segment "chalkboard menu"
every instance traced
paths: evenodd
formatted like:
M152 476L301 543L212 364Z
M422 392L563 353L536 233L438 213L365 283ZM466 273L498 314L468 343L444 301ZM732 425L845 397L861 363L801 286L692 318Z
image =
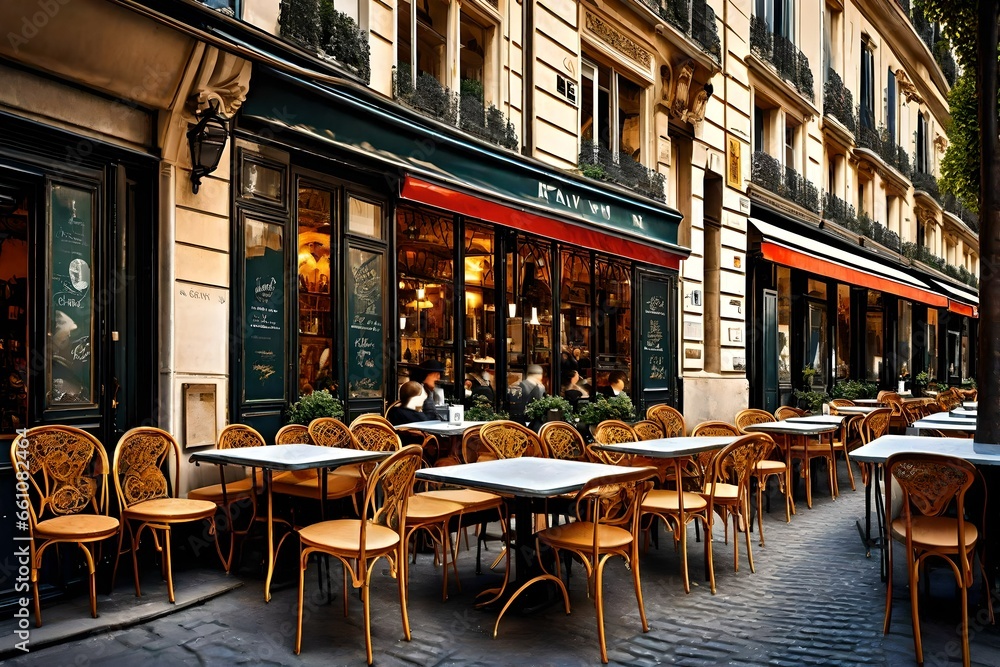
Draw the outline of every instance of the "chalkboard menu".
M46 407L94 404L93 379L93 364L91 344L94 320L92 292L92 270L94 266L93 225L94 190L53 183L50 189L50 226L48 238L48 252L50 260L48 327Z
M371 398L383 396L384 362L383 307L382 285L383 281L383 254L352 248L349 252L348 291L348 351L347 356L349 393L352 398Z
M665 282L643 277L641 283L640 323L641 331L641 368L642 386L646 389L666 388L670 386L670 344L668 314L668 286Z
M247 219L244 223L244 244L243 351L243 397L245 401L280 400L285 399L285 319L283 230L280 225Z

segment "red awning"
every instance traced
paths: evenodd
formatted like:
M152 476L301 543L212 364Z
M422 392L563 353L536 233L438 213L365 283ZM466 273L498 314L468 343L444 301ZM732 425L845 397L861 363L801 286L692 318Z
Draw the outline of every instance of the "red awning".
M407 175L401 189L400 196L405 199L486 221L518 229L572 245L663 267L678 270L682 256L667 250L610 234L590 227L566 222L511 206L502 204L416 178Z
M937 293L914 286L908 285L880 276L821 258L771 242L766 241L761 243L761 251L765 259L783 265L800 269L847 283L881 291L936 307L948 307L949 299Z
M974 306L963 303L953 300L949 300L948 306L948 310L957 314L969 317L978 317L978 309Z

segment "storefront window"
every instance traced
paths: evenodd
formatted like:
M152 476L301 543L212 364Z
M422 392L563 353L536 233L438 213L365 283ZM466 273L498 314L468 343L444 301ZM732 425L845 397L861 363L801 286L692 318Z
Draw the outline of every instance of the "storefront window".
M937 377L938 363L938 311L932 308L928 308L927 312L926 343L924 347L925 351L925 369L928 375L928 382L936 381Z
M607 376L610 371L617 370L624 371L629 378L626 384L625 391L631 395L631 292L630 267L626 263L598 258L595 264L595 282L597 329L596 353L594 381L595 388L607 384Z
M0 372L7 386L0 401L0 433L11 434L18 429L28 425L27 410L28 355L27 350L28 294L26 277L29 271L29 257L28 232L32 203L29 199L18 197L19 201L9 204L1 217L7 234L0 245L0 312L6 313L6 317L0 320L0 341L2 345L0 352ZM0 181L1 186L9 183Z
M384 307L383 298L384 266L383 253L351 248L348 254L349 265L348 276L348 341L347 368L349 396L353 398L377 398L383 396L384 360Z
M465 230L464 269L465 291L465 334L464 357L466 372L477 376L469 379L471 383L493 386L491 381L482 379L483 370L493 373L496 356L496 299L494 263L495 236L492 227L468 223ZM469 386L470 391L475 387Z
M791 313L791 300L790 269L783 267L777 267L778 331L778 368L779 384L791 385L790 339Z
M591 260L589 254L564 250L561 258L560 295L561 304L560 323L560 344L561 352L572 357L582 380L588 380L592 377L591 320Z
M804 357L805 366L815 369L816 373L813 379L813 385L817 387L826 387L826 360L828 352L826 303L808 302L806 348Z
M529 365L539 365L543 372L542 383L547 394L553 393L552 370L552 330L553 326L551 265L550 246L547 242L518 236L516 252L508 255L507 302L514 307L509 312L507 331L508 345L508 384L521 382Z
M963 319L961 330L961 381L964 382L969 379L970 357L969 330L969 323L968 319Z
M849 285L839 284L837 288L837 323L834 361L835 377L838 381L850 379L851 329L851 318L850 299L851 289Z
M381 205L356 198L352 196L349 200L348 232L381 239L383 234L382 227L382 209Z
M46 407L94 404L91 344L94 324L94 307L91 288L94 263L93 218L95 194L93 190L53 183L50 190L50 213L48 241L48 255L50 260L48 324L47 375Z
M883 334L884 330L884 317L882 307L882 296L880 292L869 290L868 295L868 309L866 319L866 343L865 347L866 365L866 380L877 382L881 381L884 358Z
M333 338L334 324L332 315L333 297L331 290L331 245L332 213L336 205L336 195L330 191L308 186L300 186L298 193L298 304L299 358L299 393L304 394L314 390L327 389L334 391L338 385L335 375Z
M912 303L901 299L898 304L896 363L896 371L899 379L909 381L912 364L911 352L912 346Z
M453 305L454 293L454 232L452 218L415 208L400 207L397 214L397 256L399 312L401 319L401 340L402 358L399 369L400 382L406 382L414 369L422 363L433 360L445 366L438 386L442 389L439 400L451 393L454 381L455 350Z

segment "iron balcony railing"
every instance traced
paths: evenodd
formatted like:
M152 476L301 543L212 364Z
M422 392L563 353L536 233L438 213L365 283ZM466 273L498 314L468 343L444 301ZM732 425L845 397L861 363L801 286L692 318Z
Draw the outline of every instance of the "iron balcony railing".
M819 193L814 184L801 176L797 171L789 167L783 167L778 160L764 152L753 152L751 170L751 182L762 187L779 196L795 203L815 213L819 213Z
M752 53L772 65L780 76L794 86L796 90L811 101L815 99L813 74L807 57L789 40L774 33L766 21L756 16L751 16L751 26L750 37Z
M721 41L719 37L715 11L708 5L706 0L638 0L668 23L690 38L695 42L719 64L721 61Z
M642 195L658 201L665 202L665 176L644 166L627 153L613 153L606 148L584 139L581 143L579 159L579 167L581 174L587 177L611 182L621 185Z

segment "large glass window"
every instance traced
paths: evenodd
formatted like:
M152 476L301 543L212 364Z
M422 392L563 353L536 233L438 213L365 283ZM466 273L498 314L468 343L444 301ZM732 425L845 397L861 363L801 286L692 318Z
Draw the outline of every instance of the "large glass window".
M866 35L861 41L861 65L859 90L860 100L859 120L862 128L871 130L875 127L874 104L874 56Z
M446 66L445 68L448 26L448 4L435 0L410 0L400 2L398 6L398 37L397 46L399 63L412 73L413 81L421 74L426 74L445 84ZM417 11L412 11L415 2Z
M595 370L594 376L595 386L607 385L607 374L614 370L624 371L629 379L624 390L631 395L631 297L630 267L627 263L599 258L595 263L595 285L597 330Z
M851 342L851 301L850 297L851 289L849 285L839 284L837 288L837 313L836 336L834 360L834 375L836 380L845 380L850 379Z
M592 375L591 323L592 311L591 290L592 286L591 269L591 259L589 254L576 251L564 250L561 257L562 267L560 286L561 307L560 320L561 351L572 356L582 380L590 380Z
M827 366L828 350L827 327L827 287L825 282L809 279L807 283L807 295L808 299L806 328L807 334L805 339L806 347L804 354L804 366L813 368L816 372L813 381L814 386L823 387L827 385Z
M336 208L336 194L328 190L301 184L298 191L298 321L299 343L299 394L322 389L335 390L338 385L333 344L334 326L332 311L334 294L331 290L331 272L333 212Z
M938 310L929 307L927 311L926 342L924 347L925 351L925 370L927 373L929 382L936 381L938 370Z
M884 355L883 337L884 333L884 316L881 292L869 290L868 295L868 309L866 317L866 343L865 347L866 365L866 380L878 382L881 380Z
M349 204L348 232L381 239L383 234L383 228L382 205L366 201L352 196L348 198Z
M911 352L913 327L912 322L912 303L901 299L898 303L897 324L896 371L901 379L909 380L912 364Z
M790 359L791 303L790 269L783 267L777 267L778 331L778 369L779 383L787 385L791 383L791 363Z
M494 264L495 239L493 227L469 223L465 229L465 251L464 268L465 290L465 337L464 354L466 371L477 373L483 370L491 370L497 354L496 339L496 297Z
M454 382L454 354L458 347L454 338L453 300L454 296L454 232L452 218L432 212L410 207L399 207L397 214L397 270L399 282L398 297L401 329L402 358L399 369L399 379L405 382L420 363L434 359L445 366L439 386L444 390L439 399L450 392Z
M640 125L642 98L642 88L611 68L584 61L583 66L581 101L581 122L580 133L581 139L613 153L626 155L642 163L642 145Z
M508 383L521 381L528 366L534 364L539 365L543 372L542 382L547 393L553 393L552 370L553 359L552 348L553 342L552 283L550 243L518 236L515 252L508 253L506 290L509 307L507 331L508 345Z

